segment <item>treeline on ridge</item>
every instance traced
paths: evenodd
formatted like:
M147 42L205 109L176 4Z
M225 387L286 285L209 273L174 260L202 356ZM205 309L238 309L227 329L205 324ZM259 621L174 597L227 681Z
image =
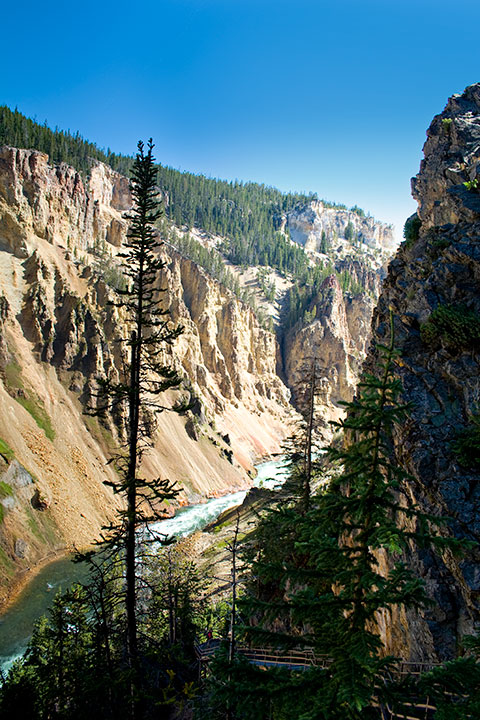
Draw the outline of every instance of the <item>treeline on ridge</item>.
M285 307L287 329L300 319L309 321L308 308L325 277L335 273L343 290L357 293L364 290L346 274L338 272L332 264L312 267L303 249L289 239L288 232L282 231L282 218L289 212L319 198L313 193L285 193L263 184L235 181L229 182L187 172L183 172L158 164L157 169L157 182L165 196L165 216L177 226L191 228L196 227L225 238L218 250L233 263L242 267L261 266L274 268L282 274L290 274L297 285L289 291ZM105 163L117 171L129 176L133 162L132 157L101 149L94 143L88 142L78 133L51 128L5 106L0 106L0 145L37 149L48 154L53 164L64 162L74 167L85 177L91 169L92 159ZM239 297L257 309L226 270L219 267L220 255L207 259L208 250L201 252L196 243L184 241L178 249L203 267ZM321 252L331 254L331 239L324 237ZM366 215L361 208L355 206L350 209L362 218ZM345 205L322 201L326 206L347 209ZM268 318L264 323L271 329L271 322Z
M234 264L247 266L258 265L271 266L282 272L289 272L296 276L307 264L305 253L280 230L282 217L295 208L318 198L314 193L284 193L275 188L253 182L227 181L176 170L159 164L157 181L166 198L166 216L178 226L199 227L208 232L228 238L221 250ZM118 172L129 175L133 161L131 157L101 149L94 143L88 142L80 134L49 127L27 117L17 110L12 111L6 106L0 106L0 145L37 149L48 154L52 163L67 162L85 176L89 173L92 159L104 162ZM345 205L321 201L328 207L347 209ZM354 206L351 210L362 217L366 214L362 209Z

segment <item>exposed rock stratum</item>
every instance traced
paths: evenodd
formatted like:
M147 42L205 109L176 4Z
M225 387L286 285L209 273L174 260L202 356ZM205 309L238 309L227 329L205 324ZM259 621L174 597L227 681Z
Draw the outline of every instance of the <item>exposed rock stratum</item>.
M405 401L412 403L408 422L398 427L393 439L396 457L413 476L406 489L411 501L419 504L424 510L450 519L450 523L442 530L476 542L480 540L480 477L478 463L461 460L455 443L464 430L473 431L480 397L480 197L477 181L480 169L480 84L476 84L450 99L442 113L434 118L428 130L420 172L412 181L413 194L418 203L419 232L403 245L389 267L388 275L373 320L373 339L367 362L368 369L374 368L377 356L374 344L389 342L389 309L393 311L395 322L395 344L402 353L395 371L403 384ZM475 629L479 622L480 570L478 548L457 559L448 551L442 557L429 551L416 549L413 561L435 602L435 609L420 615L398 616L394 624L386 618L384 627L389 651L414 659L453 658L461 646L461 638Z
M55 550L91 542L114 511L117 501L102 482L113 479L113 468L106 463L121 431L121 418L104 425L82 413L95 396L96 377L120 375L124 356L120 341L128 331L123 311L107 303L115 296L107 275L115 270L117 251L124 241L127 227L123 214L132 204L128 180L102 164L93 165L88 182L67 164L52 168L45 153L4 147L0 149L0 385L1 492L0 497L2 517L0 575L4 583ZM182 391L193 404L186 417L163 412L152 423L153 450L146 455L142 472L176 479L181 489L181 504L249 486L249 473L257 457L279 451L293 413L289 403L290 393L277 374L276 336L260 327L252 310L198 267L165 245L162 251L167 266L158 281L174 322L185 326L171 359L186 377ZM10 473L13 461L31 481L18 489Z

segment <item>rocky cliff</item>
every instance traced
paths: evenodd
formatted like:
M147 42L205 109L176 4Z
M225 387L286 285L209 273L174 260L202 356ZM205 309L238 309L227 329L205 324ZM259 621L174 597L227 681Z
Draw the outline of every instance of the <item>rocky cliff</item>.
M332 432L329 422L338 419L344 412L341 402L350 401L353 397L361 366L365 358L370 336L371 317L386 270L386 266L395 246L393 228L357 211L330 206L315 200L305 206L297 207L285 216L285 226L293 241L303 246L313 265L330 267L336 273L326 278L312 297L299 321L285 333L282 339L283 370L296 407L302 409L310 392L305 381L314 360L316 367L316 411L319 429L325 441L330 440Z
M285 224L293 241L298 243L311 252L322 252L322 235L324 241L337 244L344 239L354 238L359 244L363 244L372 249L393 251L396 245L392 226L387 224L376 221L373 217L357 212L339 207L330 207L320 200L313 200L309 205L298 208L286 215Z
M307 323L298 323L286 335L284 342L284 370L288 386L292 389L294 402L301 409L306 410L311 391L309 386L313 365L315 365L315 406L318 430L325 441L330 439L332 432L329 422L343 417L344 411L341 402L350 401L353 397L370 335L370 325L374 303L373 298L365 293L350 298L344 294L335 275L326 278L308 310L313 319Z
M391 307L395 318L395 344L402 353L395 371L403 384L405 401L412 403L409 420L397 429L394 437L395 455L413 477L406 490L412 502L418 502L424 510L450 519L444 531L478 542L480 538L480 485L478 405L480 396L480 193L480 83L452 97L441 114L435 117L428 130L420 172L412 182L413 195L418 202L418 217L410 221L408 238L391 264L373 321L373 343L388 341L388 314ZM405 657L429 659L453 657L461 648L461 638L478 626L480 589L479 552L477 548L459 559L446 552L442 558L430 552L415 550L413 562L426 581L428 590L435 601L435 609L420 616L398 617L396 623L385 622L385 630L390 650ZM372 344L367 363L369 369L375 368L376 352Z
M17 577L49 552L68 546L90 543L115 508L115 500L102 481L112 479L113 470L106 463L121 431L121 419L103 425L82 413L94 395L97 376L120 373L124 359L119 341L127 332L122 311L108 304L121 280L116 255L125 238L126 222L121 214L132 205L127 179L101 164L93 165L88 181L66 164L51 168L44 153L3 147L0 151L0 394L2 398L0 421L0 582ZM180 322L185 329L174 350L175 361L186 377L182 391L192 402L192 410L184 417L163 412L152 425L153 450L145 459L143 471L177 480L182 490L180 501L186 503L248 485L253 461L263 454L278 451L291 416L288 390L276 375L277 351L275 336L260 327L253 312L198 267L164 245L165 268L158 281L174 322Z
M48 164L48 156L41 152L2 147L0 154L0 245L5 249L9 249L16 257L24 258L29 255L36 238L47 240L51 244L70 245L78 251L85 250L101 240L106 240L113 245L120 245L125 235L126 223L121 213L131 207L132 200L127 179L99 162L92 167L87 188L83 178L75 169L65 164L53 167Z

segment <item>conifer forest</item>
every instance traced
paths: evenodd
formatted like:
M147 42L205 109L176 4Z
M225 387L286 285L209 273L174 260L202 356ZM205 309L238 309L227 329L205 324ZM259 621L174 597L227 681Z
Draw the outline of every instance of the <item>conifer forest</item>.
M1 720L477 720L480 716L480 494L480 423L478 369L480 346L480 165L479 161L480 83L451 98L429 127L420 171L411 183L418 210L406 220L401 244L396 248L391 228L358 207L321 200L316 193L287 193L261 183L220 180L160 164L154 140L138 141L136 154L124 155L85 140L78 132L49 127L6 105L0 106L0 540L0 716ZM35 575L42 578L45 608L15 641L4 639L16 624L15 607L33 603ZM48 574L50 565L71 558L71 575L56 586Z

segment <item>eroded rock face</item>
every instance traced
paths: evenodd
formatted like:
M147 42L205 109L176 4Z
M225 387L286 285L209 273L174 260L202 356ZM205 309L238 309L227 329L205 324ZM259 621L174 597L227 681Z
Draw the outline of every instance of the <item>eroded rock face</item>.
M333 432L330 421L337 421L345 414L341 402L352 401L370 335L370 327L374 301L370 295L364 294L354 297L345 296L336 277L332 275L324 281L318 295L308 310L315 318L309 323L297 323L286 335L283 346L284 368L288 386L292 389L293 400L298 408L305 413L311 392L309 383L314 363L316 377L315 381L316 393L315 406L319 429L325 441L329 441Z
M452 96L449 100L443 112L435 117L427 132L427 140L424 146L424 154L419 173L412 181L412 193L418 204L418 214L422 222L423 231L447 224L471 223L475 225L478 221L480 209L480 193L468 191L463 182L475 180L480 174L480 83L467 88L464 93Z
M91 400L95 376L118 375L124 361L117 342L124 334L122 312L108 305L114 294L94 267L99 245L107 241L116 248L124 243L127 226L123 213L131 208L132 198L128 180L101 163L93 165L87 187L76 170L63 164L55 168L48 166L48 156L40 152L2 147L0 151L0 212L5 211L0 221L0 236L4 247L19 257L28 256L23 265L23 292L16 304L21 306L19 317L23 332L43 360L63 371L72 372L71 387L82 393L85 401ZM228 404L238 407L239 403L257 415L269 404L273 413L279 417L288 404L289 393L276 374L277 347L274 335L259 327L253 312L193 263L165 247L163 252L166 267L158 283L167 290L162 298L170 310L173 321L182 323L186 329L175 349L175 361L180 363L213 419L226 410ZM16 224L10 234L6 215L15 215ZM46 240L57 252L48 253L41 240Z
M173 318L184 326L184 333L179 339L175 352L193 383L197 386L211 411L222 412L229 401L235 405L240 402L255 413L259 412L258 406L267 404L272 401L282 407L287 407L291 395L276 373L277 346L274 334L260 327L252 310L238 299L227 289L215 282L196 264L169 249L166 266L160 285L169 288L169 305Z
M291 389L295 406L304 412L306 400L311 393L304 378L311 377L313 362L316 367L316 411L323 440L329 442L333 433L330 421L337 421L345 414L341 403L352 400L369 341L372 312L395 244L392 227L355 212L337 207L330 208L320 201L313 201L306 206L293 210L286 216L285 225L292 239L303 246L313 262L322 264L331 263L339 277L348 279L348 291L344 292L333 275L325 280L317 296L313 298L303 318L284 335L282 346L283 368L288 385Z
M124 311L108 303L115 298L116 256L125 239L127 220L122 216L132 203L128 180L100 163L93 166L87 187L77 172L66 165L49 167L47 156L37 151L0 148L0 436L21 464L36 478L35 496L22 497L6 515L0 542L12 564L10 571L24 570L52 549L75 543L84 546L93 540L118 507L118 500L102 482L114 480L114 469L106 463L124 430L124 419L119 412L103 425L85 418L83 409L96 403L97 377L120 380L125 369L125 344L119 341L130 335ZM148 476L170 478L180 485L179 503L197 502L206 497L250 486L249 472L258 456L278 451L293 412L289 403L290 393L276 374L277 348L275 336L261 328L252 310L198 267L165 245L161 252L166 265L158 280L161 301L171 312L172 321L185 327L173 349L165 348L165 363L174 363L186 380L182 392L193 405L185 416L168 413L146 417L153 445L140 470ZM46 531L38 542L30 540L28 522L31 513ZM29 543L28 554L14 545L18 536ZM167 407L179 398L179 394L163 399ZM0 585L5 580L0 569Z
M392 227L384 223L378 222L374 218L360 215L352 211L335 207L328 207L321 201L314 200L307 206L291 211L286 218L286 225L293 240L305 247L306 250L320 252L323 232L328 240L345 238L347 233L347 227L350 223L354 235L363 243L372 248L382 248L392 251L396 245Z
M373 321L373 343L386 343L389 338L389 307L393 310L395 322L395 345L402 351L395 372L403 384L405 401L412 403L409 420L396 430L394 441L396 457L413 476L406 489L413 502L418 502L425 511L450 518L450 529L455 535L478 541L480 537L480 475L478 467L461 465L452 445L459 432L470 424L480 398L480 349L477 332L480 325L480 195L474 187L470 191L463 183L476 178L480 167L480 87L477 83L450 99L443 113L435 117L428 131L420 171L412 183L414 196L419 204L418 214L422 223L418 238L409 247L404 243L390 267ZM429 551L416 551L413 561L436 604L435 609L422 615L398 615L396 623L386 622L384 628L389 651L415 659L449 658L457 653L460 638L473 630L480 620L479 609L480 588L479 551L475 549L460 560L445 552L443 559ZM469 317L465 334L457 335L453 319L441 329L432 314L440 307L449 307L456 318ZM368 369L373 370L378 356L372 343L367 362ZM437 329L427 334L421 327L430 320Z
M158 279L159 288L166 288L161 296L175 324L181 324L184 329L173 350L166 348L165 362L174 364L189 379L193 395L200 403L204 419L222 425L222 418L226 411L240 407L259 418L262 413L271 413L280 427L290 413L289 403L290 393L276 374L277 345L274 334L260 327L252 310L226 289L214 281L196 264L166 247L161 251L165 266ZM40 358L68 376L69 388L79 393L83 404L94 404L97 377L109 377L115 382L119 381L126 359L121 341L127 331L124 311L109 303L116 299L113 291L96 272L82 273L86 283L86 292L77 292L59 268L48 265L36 250L24 263L26 286L20 320L25 337L32 343ZM255 447L257 440L248 425L234 428L226 424L224 431L235 430L235 437L250 447L249 465L259 453L278 449L272 435L273 447ZM123 420L117 417L117 429L121 427Z
M87 188L78 171L63 163L55 167L48 165L48 155L38 151L18 149L4 146L0 148L0 246L8 249L21 259L29 256L35 243L35 238L43 238L52 244L61 243L81 251L104 241L119 245L124 239L127 225L121 212L131 206L132 201L127 179L100 163L93 165Z

